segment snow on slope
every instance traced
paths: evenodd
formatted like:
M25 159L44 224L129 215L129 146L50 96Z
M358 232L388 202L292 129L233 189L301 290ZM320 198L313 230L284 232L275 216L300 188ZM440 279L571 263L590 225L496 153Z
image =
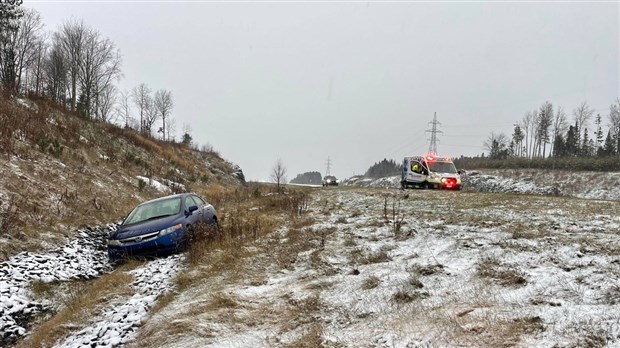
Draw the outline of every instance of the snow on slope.
M65 246L47 253L37 253L23 252L0 264L0 331L2 335L0 343L4 344L13 342L26 333L25 327L32 315L44 310L48 304L33 302L30 298L28 286L31 282L39 280L45 282L62 281L74 279L88 279L96 277L111 270L107 255L107 239L108 231L116 228L116 225L109 225L105 228L86 228L79 231L79 237L69 242Z
M82 347L86 346L105 347L114 347L131 341L157 298L172 288L171 280L181 267L183 257L179 255L173 255L166 258L157 259L149 262L144 265L129 272L134 276L135 280L132 286L137 292L128 299L123 299L123 302L113 304L106 309L103 314L94 320L90 325L69 337L55 347Z

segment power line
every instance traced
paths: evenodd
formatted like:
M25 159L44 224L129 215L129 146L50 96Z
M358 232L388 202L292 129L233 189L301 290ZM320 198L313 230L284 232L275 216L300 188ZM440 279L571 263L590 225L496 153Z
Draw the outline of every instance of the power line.
M436 111L434 115L433 121L428 124L432 126L433 127L429 130L424 131L427 133L431 133L431 135L429 147L429 154L434 155L438 154L437 153L437 134L443 134L443 132L437 129L437 126L442 124L441 123L437 121Z
M330 158L329 155L326 163L327 168L326 171L326 176L330 175L331 163L332 163Z

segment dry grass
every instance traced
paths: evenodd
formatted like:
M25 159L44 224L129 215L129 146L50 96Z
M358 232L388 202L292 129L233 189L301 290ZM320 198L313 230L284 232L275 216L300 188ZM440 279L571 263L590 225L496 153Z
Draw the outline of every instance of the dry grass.
M407 289L401 289L394 293L391 298L391 301L399 305L410 303L415 301L427 298L431 295L424 291L413 290Z
M413 276L419 275L420 276L429 276L434 274L443 272L443 265L439 264L433 265L426 265L414 264L408 268L408 270L412 275Z
M49 347L75 329L86 325L88 320L92 317L107 303L119 297L131 295L133 291L130 287L133 277L124 271L136 265L131 263L114 272L104 275L92 281L77 281L69 283L59 283L45 285L41 283L34 283L33 292L44 298L51 295L61 297L61 306L58 311L42 321L31 333L28 337L19 343L16 347Z
M494 258L486 257L479 261L476 269L478 275L482 278L489 279L503 286L523 286L527 284L527 280L524 273L512 267L502 265L500 261Z
M361 289L367 290L375 288L380 284L380 280L378 277L374 276L370 276L364 280L361 287L363 288Z
M318 323L315 323L310 325L310 326L301 337L294 341L283 345L283 347L292 348L313 348L326 347L323 338L323 330L322 325Z

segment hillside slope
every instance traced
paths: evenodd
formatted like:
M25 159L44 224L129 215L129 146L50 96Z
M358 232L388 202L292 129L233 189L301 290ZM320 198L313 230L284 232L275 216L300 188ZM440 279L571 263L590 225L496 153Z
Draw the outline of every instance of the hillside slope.
M114 125L95 122L81 118L45 100L25 100L0 97L0 260L23 250L36 250L56 245L74 235L78 226L103 224L119 220L137 203L173 192L186 191L204 192L207 187L215 185L229 186L242 184L245 178L239 167L221 158L218 153L201 151L182 144L160 141Z

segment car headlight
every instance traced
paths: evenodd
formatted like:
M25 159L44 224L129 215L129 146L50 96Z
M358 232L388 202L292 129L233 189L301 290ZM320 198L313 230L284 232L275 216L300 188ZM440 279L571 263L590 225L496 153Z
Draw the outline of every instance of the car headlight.
M182 228L182 224L178 224L173 226L159 231L159 235L161 235L161 236L169 234L178 230Z
M109 239L108 242L108 246L120 246L123 244L119 241L121 240L115 239Z

